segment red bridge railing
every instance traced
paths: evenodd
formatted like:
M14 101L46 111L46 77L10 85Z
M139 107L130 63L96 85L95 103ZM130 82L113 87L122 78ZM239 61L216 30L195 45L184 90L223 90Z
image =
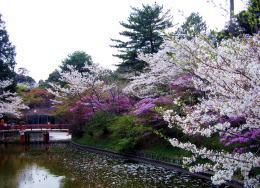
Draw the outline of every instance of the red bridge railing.
M0 130L17 130L34 129L68 129L70 128L70 124L27 124L25 125L14 125L0 126Z

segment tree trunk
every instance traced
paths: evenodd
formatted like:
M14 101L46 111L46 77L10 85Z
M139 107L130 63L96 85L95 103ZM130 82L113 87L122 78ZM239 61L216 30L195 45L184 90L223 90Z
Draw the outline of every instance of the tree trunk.
M234 15L234 0L230 0L230 20L232 23L232 19Z

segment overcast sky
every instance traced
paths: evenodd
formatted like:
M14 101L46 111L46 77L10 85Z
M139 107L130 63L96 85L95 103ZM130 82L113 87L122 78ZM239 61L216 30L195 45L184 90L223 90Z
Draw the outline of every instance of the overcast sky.
M49 73L58 67L66 56L76 50L82 50L92 56L94 62L98 63L107 68L114 69L119 60L111 55L117 51L110 47L111 43L110 38L118 38L118 33L124 29L120 26L119 22L127 19L131 10L131 6L140 6L147 3L151 4L155 2L154 0L0 0L0 11L6 24L6 28L10 36L10 40L16 47L17 57L16 55L17 67L24 67L28 69L32 77L37 80L46 79ZM185 17L192 12L199 12L204 17L210 29L222 29L229 16L223 16L224 12L210 4L205 0L158 0L157 3L164 5L165 9L170 9L173 16L173 24L183 23ZM235 12L238 12L245 8L245 0L235 0ZM219 7L220 3L229 10L228 0L214 0Z

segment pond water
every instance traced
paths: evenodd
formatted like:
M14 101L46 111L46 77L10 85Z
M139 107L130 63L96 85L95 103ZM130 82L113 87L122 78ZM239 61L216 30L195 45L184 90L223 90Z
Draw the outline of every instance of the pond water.
M70 134L66 132L57 132L49 131L49 136L51 141L54 140L71 140L71 134Z
M68 145L62 144L57 144L53 145L32 145L28 146L16 145L0 145L0 188L86 188L96 187L100 188L107 187L132 187L134 188L143 187L211 187L210 182L183 174L146 164L140 164L120 159L115 159L108 157L79 151L72 148Z

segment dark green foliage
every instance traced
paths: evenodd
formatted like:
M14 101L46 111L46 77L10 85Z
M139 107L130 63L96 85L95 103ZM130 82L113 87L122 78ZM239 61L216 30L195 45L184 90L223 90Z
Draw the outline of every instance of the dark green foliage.
M126 54L120 54L114 55L117 57L123 60L124 61L120 64L118 66L117 72L122 73L127 73L132 72L136 75L144 69L147 65L147 63L138 59L138 54L137 50L134 50L130 51L128 50L124 53Z
M48 78L47 81L50 82L54 82L54 83L59 81L60 77L60 74L58 70L56 69L51 73L50 73Z
M176 32L177 36L178 34L180 38L186 38L190 40L191 39L201 33L205 33L207 28L206 23L203 19L199 14L200 13L191 13L191 14Z
M17 74L16 77L17 83L26 84L30 84L28 85L33 86L37 83L36 82L33 78L29 76L25 76Z
M62 72L64 72L69 71L68 66L73 66L77 71L81 72L85 72L86 70L84 68L85 66L93 64L91 56L86 53L82 51L76 51L71 54L63 61L61 66L60 67ZM50 76L54 76L56 75L52 75ZM53 73L56 74L56 72Z
M257 19L256 15L251 13L248 11L244 11L240 12L237 16L237 19L241 28L243 29L243 33L249 34L251 35L257 32L259 28L259 18Z
M54 71L49 74L48 79L44 80L46 81L42 80L39 80L38 85L38 87L43 89L50 88L50 87L49 83L53 83L63 85L65 85L65 83L60 82L60 74L58 70L56 68Z
M131 116L123 115L125 116L117 116L113 114L109 113L103 113L103 112L95 115L89 123L88 121L86 128L85 133L83 137L77 140L77 142L84 144L97 146L122 152L128 152L134 150L137 146L138 142L142 137L145 133L151 131L151 128L140 125L135 124L135 118Z
M183 156L190 157L191 155L191 153L185 150L179 149L181 148L173 147L170 143L170 142L161 138L159 138L154 135L154 138L151 139L156 139L153 144L148 144L144 147L142 148L142 152L149 154L155 155L159 159L168 158L175 159L176 161L174 162L181 162Z
M250 0L249 3L249 5L247 13L244 13L244 16L247 17L247 23L249 23L250 31L253 35L253 33L258 33L260 28L260 1L258 0ZM243 25L244 22L243 22L241 18L240 24ZM243 15L243 10L242 13ZM239 17L238 19L240 20Z
M248 8L246 11L242 11L238 14L234 16L234 20L235 18L236 22L232 21L229 22L225 29L217 33L215 33L216 37L219 42L223 40L223 39L227 39L232 37L236 37L241 35L246 34L252 35L259 32L260 24L260 1L258 0L250 0L249 3Z
M14 68L16 63L15 60L15 48L11 43L9 40L9 37L6 30L4 20L3 22L2 17L0 13L0 81L3 80L11 79L15 81L15 75ZM15 90L15 83L8 88L7 89Z
M39 80L38 84L38 88L44 89L49 87L49 84L48 86L47 81L41 80Z
M91 136L97 137L97 138L101 136L107 136L105 135L109 132L108 131L107 125L111 123L113 120L115 116L114 114L106 113L101 112L103 113L98 113L92 118L91 122L87 123L86 130L87 134L89 134Z
M236 17L240 26L245 34L249 34L251 35L258 32L260 27L260 1L258 0L250 0L249 3L248 9L247 11L243 11L236 15Z
M123 60L118 66L118 72L124 73L127 72L137 72L142 71L146 64L146 63L137 59L138 53L156 53L159 49L163 41L163 35L162 31L172 26L170 19L169 12L163 13L163 7L156 4L152 5L143 5L142 8L132 8L132 12L128 18L127 22L123 22L119 23L127 30L120 32L120 35L127 39L125 41L121 40L113 39L112 40L115 44L111 46L119 49L119 54L113 55Z
M16 75L15 79L17 83L22 84L28 85L28 86L32 88L33 87L35 86L36 82L32 77L28 76L28 70L25 68L22 67L18 69L18 73L16 73Z
M40 85L43 87L48 88L49 86L48 82L49 83L54 83L62 85L62 86L66 84L64 82L63 84L60 80L60 76L61 77L59 72L56 68L52 73L50 73L47 80Z

